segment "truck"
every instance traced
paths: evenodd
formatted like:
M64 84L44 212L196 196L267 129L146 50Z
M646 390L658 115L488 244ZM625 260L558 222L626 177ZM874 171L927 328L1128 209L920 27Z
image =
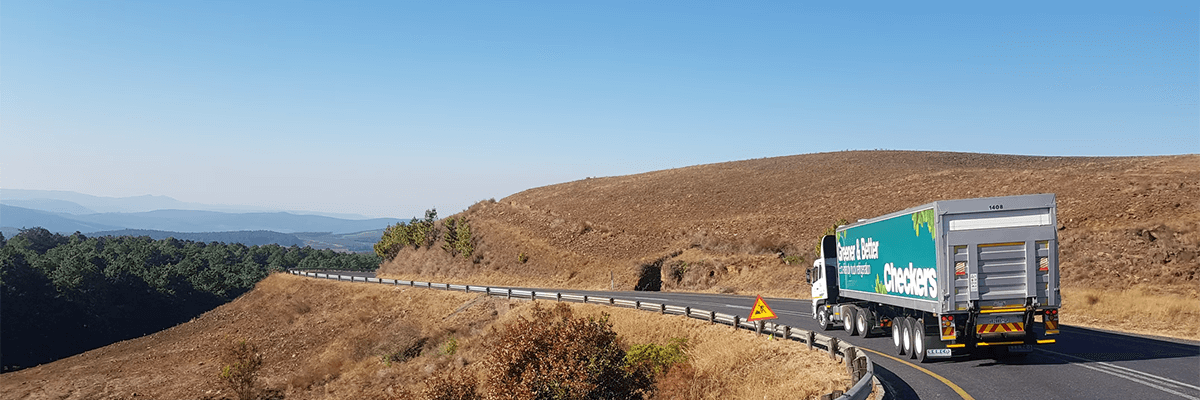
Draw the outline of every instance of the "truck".
M1048 336L1058 334L1058 311L1060 307L1056 202L1054 193L939 201L836 227L835 234L822 236L819 257L807 272L812 294L812 315L822 329L829 330L838 322L849 335L891 334L896 353L924 362L932 358L949 357L992 348L1000 354L1020 356L1032 351L1034 346L1056 342Z

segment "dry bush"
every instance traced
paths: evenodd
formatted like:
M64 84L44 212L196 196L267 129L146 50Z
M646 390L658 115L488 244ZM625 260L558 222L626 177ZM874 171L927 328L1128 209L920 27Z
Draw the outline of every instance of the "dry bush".
M653 381L649 376L628 371L624 362L625 353L620 347L607 314L603 314L598 318L573 318L569 306L560 303L556 308L548 310L535 305L532 319L520 318L504 327L500 332L486 365L489 385L488 399L549 399L635 398L649 392Z
M239 398L244 400L257 398L259 393L258 373L263 364L263 356L255 345L245 340L231 342L224 350L222 356L223 366L219 375L221 379Z

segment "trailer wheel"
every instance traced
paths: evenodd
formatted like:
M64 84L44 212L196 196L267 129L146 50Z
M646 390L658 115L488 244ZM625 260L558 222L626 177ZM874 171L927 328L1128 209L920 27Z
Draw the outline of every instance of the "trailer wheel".
M855 317L858 313L856 307L852 306L842 306L843 327L845 331L849 335L853 336L857 334L855 327Z
M874 320L870 310L866 309L858 309L855 313L855 317L856 329L862 337L867 338L871 330L871 325L867 323Z
M914 320L910 317L904 317L902 324L902 332L903 350L905 354L913 355L913 340L912 329Z
M829 319L828 310L823 307L819 306L816 317L819 325L823 331L827 331L831 329L832 326Z
M923 319L918 319L913 322L914 329L912 330L913 350L912 358L916 359L918 363L924 363L926 360L926 355L925 332Z
M892 338L896 353L899 355L904 355L905 353L903 345L903 334L904 318L893 318L893 323L891 327Z

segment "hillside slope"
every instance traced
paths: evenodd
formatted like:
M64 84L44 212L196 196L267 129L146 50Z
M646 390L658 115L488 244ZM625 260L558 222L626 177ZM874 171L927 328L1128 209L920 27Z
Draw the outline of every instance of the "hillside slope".
M1200 156L1120 157L1046 157L934 152L883 151L855 151L801 155L704 165L626 176L594 178L527 190L495 202L480 202L462 214L471 220L480 256L473 262L449 258L441 249L406 251L380 269L383 274L399 277L438 276L508 284L608 288L612 272L615 287L629 289L654 283L649 275L657 272L664 290L718 291L796 297L808 295L803 271L813 258L816 239L835 221L872 217L937 200L1042 193L1057 194L1062 280L1069 303L1071 290L1153 288L1152 292L1184 300L1182 309L1168 310L1200 322L1200 307L1186 306L1198 297L1200 230ZM803 259L788 266L786 255ZM1088 298L1089 306L1104 301Z
M415 399L427 385L449 376L486 375L485 364L496 342L496 330L520 317L529 318L532 302L510 301L473 294L360 283L337 282L275 274L260 282L253 291L190 322L141 338L125 341L45 365L5 374L0 381L0 392L5 399L119 399L142 398L167 399L225 399L234 397L220 379L222 348L235 341L245 340L257 346L263 357L260 384L269 390L265 398L312 399ZM805 399L850 386L843 367L823 353L792 343L765 340L747 331L732 333L728 327L627 309L590 305L571 305L572 312L578 317L599 317L601 312L610 313L613 327L625 346L643 343L665 343L672 337L686 337L692 345L691 362L698 376L706 377L704 398L757 398L784 391ZM380 355L401 353L412 355L409 360L383 361ZM456 351L446 351L449 342L455 343Z

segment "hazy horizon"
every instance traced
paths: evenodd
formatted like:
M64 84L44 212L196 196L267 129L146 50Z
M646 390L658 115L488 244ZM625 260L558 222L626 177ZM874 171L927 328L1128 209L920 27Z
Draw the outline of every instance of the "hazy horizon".
M892 149L1065 156L1126 156L1200 153L1200 5L1188 1L1139 4L1056 3L1003 6L960 4L803 5L772 3L747 6L621 2L596 4L497 3L167 3L134 1L121 3L7 2L0 17L0 80L4 146L0 146L0 184L3 188L70 191L103 197L166 196L188 203L407 218L434 207L447 216L479 201L562 182L737 160L844 150Z

